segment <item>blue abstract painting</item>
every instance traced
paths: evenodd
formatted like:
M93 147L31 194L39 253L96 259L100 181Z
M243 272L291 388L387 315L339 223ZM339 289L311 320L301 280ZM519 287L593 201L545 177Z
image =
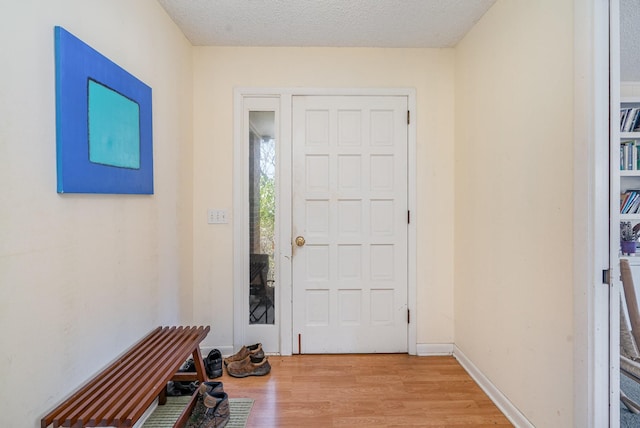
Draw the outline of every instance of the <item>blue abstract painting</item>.
M152 106L152 93L151 88L61 27L55 27L56 105L57 192L65 193L149 194L153 194Z

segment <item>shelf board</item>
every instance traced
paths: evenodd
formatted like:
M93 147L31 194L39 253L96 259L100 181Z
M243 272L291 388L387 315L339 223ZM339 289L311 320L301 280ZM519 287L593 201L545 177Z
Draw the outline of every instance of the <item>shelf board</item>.
M620 220L628 220L626 221L633 220L640 220L640 213L636 213L638 214L620 214Z
M619 258L623 259L623 258L628 260L630 265L631 265L635 266L640 265L640 252L636 252L636 253L629 255L619 253Z
M621 132L620 135L621 140L628 139L640 139L640 132ZM621 141L622 144L625 141Z
M640 177L640 170L620 170L619 172L621 177Z

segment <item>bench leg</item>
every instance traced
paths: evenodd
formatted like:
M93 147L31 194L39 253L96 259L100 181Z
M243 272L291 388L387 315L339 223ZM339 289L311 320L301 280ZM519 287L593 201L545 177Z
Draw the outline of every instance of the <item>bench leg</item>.
M161 405L165 405L167 401L167 386L165 385L164 389L163 387L158 397L158 404Z
M198 381L201 383L209 380L208 376L207 376L202 355L199 347L196 347L192 354L193 359L194 361L197 374Z

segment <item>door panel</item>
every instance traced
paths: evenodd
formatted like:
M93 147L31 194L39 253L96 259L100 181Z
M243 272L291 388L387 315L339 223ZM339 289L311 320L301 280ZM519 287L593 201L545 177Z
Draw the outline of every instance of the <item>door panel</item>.
M407 352L407 98L400 96L391 97L339 96L294 96L293 101L293 236L304 236L304 246L294 246L293 269L293 305L294 339L299 335L300 353Z

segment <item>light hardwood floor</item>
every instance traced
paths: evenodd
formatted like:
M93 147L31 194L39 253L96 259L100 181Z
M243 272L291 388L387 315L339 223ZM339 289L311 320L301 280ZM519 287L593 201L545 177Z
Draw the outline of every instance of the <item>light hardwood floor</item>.
M265 377L232 378L226 373L215 381L224 381L224 388L230 398L248 397L255 400L248 423L247 428L293 427L300 428L323 427L479 427L512 426L509 422L453 357L419 357L402 354L372 355L298 355L289 357L269 356L272 372Z

